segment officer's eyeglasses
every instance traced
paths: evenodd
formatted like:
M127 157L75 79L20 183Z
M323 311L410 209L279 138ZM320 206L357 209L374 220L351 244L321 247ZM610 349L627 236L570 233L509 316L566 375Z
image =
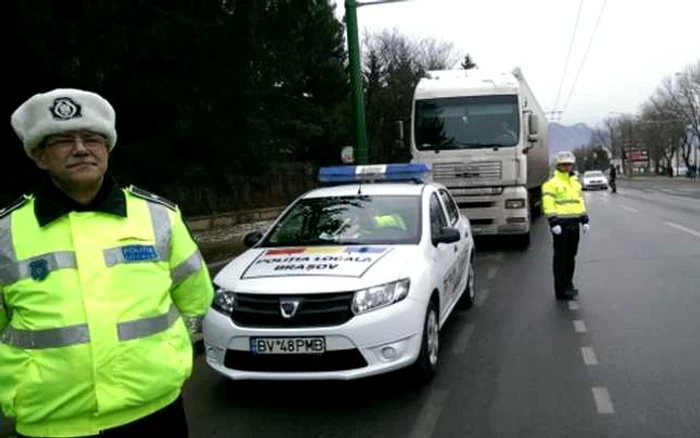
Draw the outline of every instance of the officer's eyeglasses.
M98 134L80 134L82 135L64 136L58 136L47 139L44 145L48 148L57 149L63 151L69 151L74 149L78 144L82 144L87 149L97 149L106 146L106 138Z

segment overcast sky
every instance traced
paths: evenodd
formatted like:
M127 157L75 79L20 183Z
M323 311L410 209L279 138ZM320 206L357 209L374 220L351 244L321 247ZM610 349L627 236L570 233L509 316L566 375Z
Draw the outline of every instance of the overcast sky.
M561 115L561 122L567 124L582 122L594 126L611 112L637 112L642 102L651 95L664 78L684 69L688 64L700 60L700 0L583 0L578 26L557 109L566 111ZM404 3L366 6L357 9L360 31L398 28L401 32L421 37L432 37L455 44L456 49L463 53L470 53L477 64L484 69L503 69L508 71L519 65L544 110L551 111L555 104L581 0L410 0ZM603 4L606 4L591 46L570 100L566 105L574 80L582 62ZM336 0L336 14L342 18L344 14L344 0Z

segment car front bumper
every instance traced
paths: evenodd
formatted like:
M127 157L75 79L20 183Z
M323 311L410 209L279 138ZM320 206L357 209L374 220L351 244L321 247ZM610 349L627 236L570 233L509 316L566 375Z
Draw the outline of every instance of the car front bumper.
M218 373L233 380L351 380L389 372L411 365L419 356L426 305L407 297L401 302L354 317L342 325L330 327L292 328L254 328L237 326L230 317L211 309L204 320L204 346L208 365ZM321 337L325 338L326 352L318 354L279 354L271 355L255 354L251 352L250 337Z

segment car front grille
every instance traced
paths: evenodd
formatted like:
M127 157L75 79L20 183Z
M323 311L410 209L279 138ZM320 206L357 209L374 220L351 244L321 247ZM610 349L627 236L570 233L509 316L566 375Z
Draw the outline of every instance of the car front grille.
M247 294L240 293L236 294L236 305L231 317L234 323L242 327L275 328L324 327L342 325L351 319L354 315L351 308L354 292L343 292L345 293L309 294L295 296L285 295ZM281 300L299 300L299 306L294 316L287 318L283 317L281 309Z

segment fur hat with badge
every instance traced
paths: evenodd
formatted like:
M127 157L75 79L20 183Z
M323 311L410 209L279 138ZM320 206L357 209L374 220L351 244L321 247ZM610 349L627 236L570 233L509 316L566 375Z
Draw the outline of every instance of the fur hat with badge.
M36 94L23 103L11 116L11 124L19 138L23 143L25 152L30 156L33 149L40 145L45 137L70 131L85 130L100 134L105 136L110 150L115 146L117 137L115 126L115 111L108 101L96 93L77 89L62 88L43 93Z

